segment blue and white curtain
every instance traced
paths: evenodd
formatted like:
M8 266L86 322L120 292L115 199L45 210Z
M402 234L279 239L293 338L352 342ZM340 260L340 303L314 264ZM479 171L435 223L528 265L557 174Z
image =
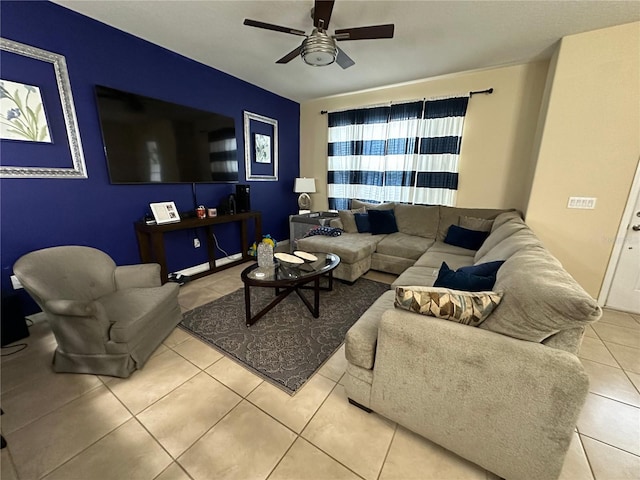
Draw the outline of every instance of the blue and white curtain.
M469 97L439 99L329 113L328 120L328 197L330 209L348 209L351 198L375 203L392 201L405 203L455 206L458 178L458 162L464 121Z

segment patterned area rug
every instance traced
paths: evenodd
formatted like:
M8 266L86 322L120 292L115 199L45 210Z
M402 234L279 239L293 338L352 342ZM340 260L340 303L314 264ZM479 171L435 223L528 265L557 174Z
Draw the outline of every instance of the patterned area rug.
M219 299L186 312L180 326L245 365L268 381L292 395L308 380L343 343L346 332L380 295L389 289L389 285L361 278L353 286L334 280L332 292L322 291L320 295L320 317L315 319L297 295L292 293L251 327L247 328L245 322L244 290L240 289ZM269 303L274 295L274 288L252 288L252 310L254 314ZM313 291L306 290L302 293L313 303Z

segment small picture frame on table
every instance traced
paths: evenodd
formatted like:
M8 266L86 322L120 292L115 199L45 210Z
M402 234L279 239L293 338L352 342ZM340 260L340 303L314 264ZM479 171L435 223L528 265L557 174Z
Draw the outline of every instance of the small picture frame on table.
M151 203L150 206L157 225L180 222L181 220L177 209L174 202L160 202L156 203Z

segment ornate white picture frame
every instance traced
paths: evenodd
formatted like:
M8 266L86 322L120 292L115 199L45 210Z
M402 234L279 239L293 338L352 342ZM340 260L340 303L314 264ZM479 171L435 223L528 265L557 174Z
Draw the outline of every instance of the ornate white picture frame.
M0 37L0 50L29 58L35 61L50 63L53 68L65 124L69 147L70 166L50 167L10 166L11 160L5 155L2 160L3 164L0 168L0 178L74 178L83 179L88 177L79 133L78 126L65 57L61 55ZM37 84L37 79L34 79L33 84ZM49 148L55 148L51 144Z
M245 111L244 116L245 169L245 177L247 181L278 181L278 121L261 115ZM265 145L269 147L268 152L264 150ZM259 141L261 149L258 149L258 143Z

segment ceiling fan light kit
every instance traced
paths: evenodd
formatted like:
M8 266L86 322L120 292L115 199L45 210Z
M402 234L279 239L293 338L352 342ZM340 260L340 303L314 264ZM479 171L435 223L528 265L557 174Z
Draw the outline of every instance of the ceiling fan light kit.
M336 46L336 41L359 40L389 38L393 38L394 32L394 25L390 24L359 27L336 30L334 35L329 35L327 31L335 0L316 0L311 12L311 16L315 27L310 35L306 35L303 31L299 30L249 19L244 19L244 25L284 33L306 37L302 44L275 62L283 65L288 63L299 55L306 64L317 67L330 65L337 61L338 65L344 69L356 64L344 51Z
M311 35L304 40L302 44L301 57L306 64L313 66L324 66L329 65L335 62L337 55L337 48L333 39L324 32L321 32L316 29Z

